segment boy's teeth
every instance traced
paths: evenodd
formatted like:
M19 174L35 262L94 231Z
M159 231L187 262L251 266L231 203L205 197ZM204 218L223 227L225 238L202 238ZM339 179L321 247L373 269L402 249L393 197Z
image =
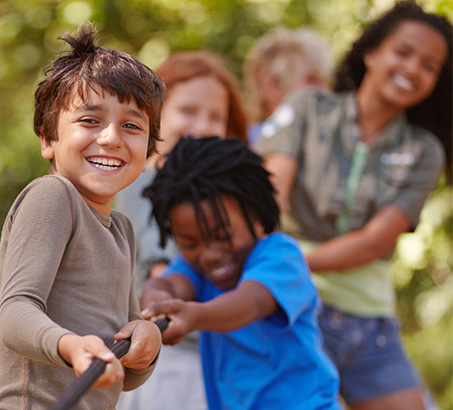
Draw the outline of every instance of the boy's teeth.
M99 164L93 164L100 169L105 170L110 170L118 168L117 166L111 166Z
M228 266L226 265L215 269L211 272L213 276L220 276L224 274L227 271L228 267Z
M111 170L112 168L116 168L120 166L121 166L121 161L116 159L99 157L95 157L89 159L90 162L97 167L104 170Z

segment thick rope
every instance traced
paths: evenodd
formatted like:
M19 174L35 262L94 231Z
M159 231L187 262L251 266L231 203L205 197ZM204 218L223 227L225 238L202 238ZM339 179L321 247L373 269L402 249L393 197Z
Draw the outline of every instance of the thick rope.
M95 358L89 368L69 386L63 394L53 406L48 410L69 410L83 395L102 374L105 370L107 363L99 358ZM111 350L117 358L123 357L129 350L131 343L131 338L121 340L114 344ZM162 319L159 319L154 322L159 328L162 333L167 328L169 321L166 317Z

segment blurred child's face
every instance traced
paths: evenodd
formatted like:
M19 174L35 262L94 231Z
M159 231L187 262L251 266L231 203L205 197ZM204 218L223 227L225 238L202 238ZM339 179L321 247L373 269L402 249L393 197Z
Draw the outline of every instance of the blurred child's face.
M161 154L167 154L181 137L190 135L196 138L211 136L218 136L222 138L226 137L229 112L229 99L227 90L218 80L213 77L196 77L188 81L179 83L172 87L167 96L163 106L161 117L161 137L164 141L158 145L158 149Z
M327 88L327 85L315 68L303 57L299 55L295 55L293 58L293 66L297 66L297 73L294 72L290 83L283 86L279 84L278 80L271 75L263 73L260 77L261 94L263 102L263 106L266 116L270 116L277 107L282 101L286 94L291 91L309 86L323 89Z
M206 215L212 242L207 245L199 229L193 205L189 203L184 203L171 208L169 218L175 240L185 260L197 271L204 275L217 287L223 290L232 289L238 282L241 276L243 265L248 255L255 245L257 241L252 235L237 201L231 197L223 195L222 198L230 223L227 234L216 225L211 207L207 201L203 201L201 205ZM258 238L263 236L263 229L259 223L255 223L254 227Z
M441 33L423 22L411 21L404 21L397 29L384 39L379 47L364 56L364 62L367 69L361 87L365 85L371 88L381 100L393 107L404 110L420 103L430 95L436 85L441 71L447 56L447 42Z
M144 171L149 131L149 120L147 115L139 109L134 101L120 103L117 97L98 89L98 94L89 89L85 103L76 95L69 110L60 112L57 129L58 141L48 142L41 136L41 144L42 154L45 159L52 159L54 174L63 176L72 182L87 203L104 215L110 215L110 211L113 200L117 192L129 185Z

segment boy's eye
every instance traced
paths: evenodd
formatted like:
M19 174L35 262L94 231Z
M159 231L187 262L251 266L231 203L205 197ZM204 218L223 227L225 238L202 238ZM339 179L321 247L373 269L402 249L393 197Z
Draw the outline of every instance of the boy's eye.
M89 124L97 124L97 122L94 118L90 118L84 117L85 118L81 118L80 121L81 122Z
M220 242L226 242L230 240L230 236L225 234L221 235L216 235L214 236L214 240Z
M197 241L191 239L184 236L180 236L176 234L175 233L174 238L177 244L180 249L188 250L192 250L196 248L197 244Z
M196 248L196 244L192 243L184 243L178 242L178 246L182 249L187 250L192 250Z
M214 241L221 242L229 242L231 239L231 233L223 230L218 229L220 230L216 230L212 233L212 237Z
M137 130L141 130L141 128L140 127L136 125L131 123L128 123L124 125L125 128Z

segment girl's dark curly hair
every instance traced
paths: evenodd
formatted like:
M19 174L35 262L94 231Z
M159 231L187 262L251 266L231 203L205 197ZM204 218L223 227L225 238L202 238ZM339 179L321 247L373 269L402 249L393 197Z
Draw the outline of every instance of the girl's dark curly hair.
M216 223L228 237L229 220L222 199L222 195L228 195L237 200L253 237L257 237L253 224L256 220L262 225L265 233L272 233L279 225L279 209L274 198L275 191L269 179L269 174L262 165L262 159L250 150L245 143L237 139L221 139L217 137L210 137L195 139L189 137L181 139L168 155L164 165L158 171L153 183L143 191L143 195L152 201L152 216L156 219L161 235L160 245L164 247L168 238L172 236L168 213L174 206L184 203L193 204L200 232L208 243L212 240L206 217L201 206L202 201L209 201Z
M422 22L436 30L445 38L448 50L447 58L440 74L436 87L430 96L416 106L407 109L407 116L410 123L418 125L434 133L443 145L447 159L446 175L448 181L452 183L452 51L452 26L446 18L434 14L426 13L412 0L399 2L389 11L366 28L360 38L356 41L339 66L335 78L335 91L358 90L366 70L364 63L364 55L379 47L383 40L393 33L402 23L409 21Z

